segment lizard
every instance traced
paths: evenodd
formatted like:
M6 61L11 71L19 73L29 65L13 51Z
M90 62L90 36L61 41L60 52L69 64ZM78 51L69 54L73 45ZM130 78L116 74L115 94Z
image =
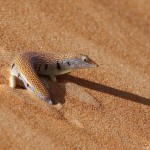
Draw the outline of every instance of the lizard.
M29 91L33 93L40 99L50 104L52 104L52 102L49 91L48 90L41 81L39 77L39 75L44 75L49 76L50 80L56 82L56 76L68 73L75 69L84 68L94 67L98 66L97 64L86 55L74 53L58 53L52 52L54 53L42 52L22 52L17 55L13 61L11 65L9 82L9 86L12 88L16 88L17 86L18 85L23 86Z

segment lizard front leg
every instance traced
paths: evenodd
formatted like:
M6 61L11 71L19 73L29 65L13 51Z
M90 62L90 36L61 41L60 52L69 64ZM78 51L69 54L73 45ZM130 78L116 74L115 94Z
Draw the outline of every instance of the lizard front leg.
M17 77L13 75L10 75L9 80L9 86L12 88L16 88L17 84Z
M49 76L50 80L54 82L57 82L56 76L52 73L50 73Z

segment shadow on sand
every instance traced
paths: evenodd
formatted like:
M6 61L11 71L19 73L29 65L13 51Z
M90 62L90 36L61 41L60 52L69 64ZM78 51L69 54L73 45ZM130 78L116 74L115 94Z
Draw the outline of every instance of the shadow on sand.
M146 98L143 97L129 92L124 91L114 88L107 86L97 83L84 79L70 75L66 74L68 75L62 75L57 78L59 82L71 82L87 88L101 92L111 95L124 99L132 101L146 105L150 106L150 99Z

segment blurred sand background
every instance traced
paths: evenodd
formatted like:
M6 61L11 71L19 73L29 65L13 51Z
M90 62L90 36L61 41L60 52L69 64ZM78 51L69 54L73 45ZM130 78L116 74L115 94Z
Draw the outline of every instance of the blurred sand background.
M0 0L0 150L17 149L66 149L70 150L81 149L86 149L119 150L123 149L150 150L150 0L94 0L66 0L62 1L56 0L35 0L31 1L27 0ZM68 75L58 76L58 83L51 83L47 78L42 80L49 82L49 89L53 98L60 102L62 106L60 107L48 105L31 94L24 89L18 89L14 90L9 88L8 83L10 65L15 55L20 51L71 52L77 52L89 55L95 61L99 64L99 68L86 69L75 71Z

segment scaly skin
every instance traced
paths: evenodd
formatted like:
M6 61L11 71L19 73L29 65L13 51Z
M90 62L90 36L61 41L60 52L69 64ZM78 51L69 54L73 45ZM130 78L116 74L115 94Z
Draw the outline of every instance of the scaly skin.
M25 53L20 53L15 59L11 67L10 86L14 88L19 84L19 80L21 80L26 88L30 91L34 93L36 96L45 101L51 104L50 94L39 78L38 75L45 75L49 76L52 81L56 81L56 75L64 74L69 72L73 69L98 66L91 60L91 59L84 55L72 53L48 53L28 52L23 52Z

